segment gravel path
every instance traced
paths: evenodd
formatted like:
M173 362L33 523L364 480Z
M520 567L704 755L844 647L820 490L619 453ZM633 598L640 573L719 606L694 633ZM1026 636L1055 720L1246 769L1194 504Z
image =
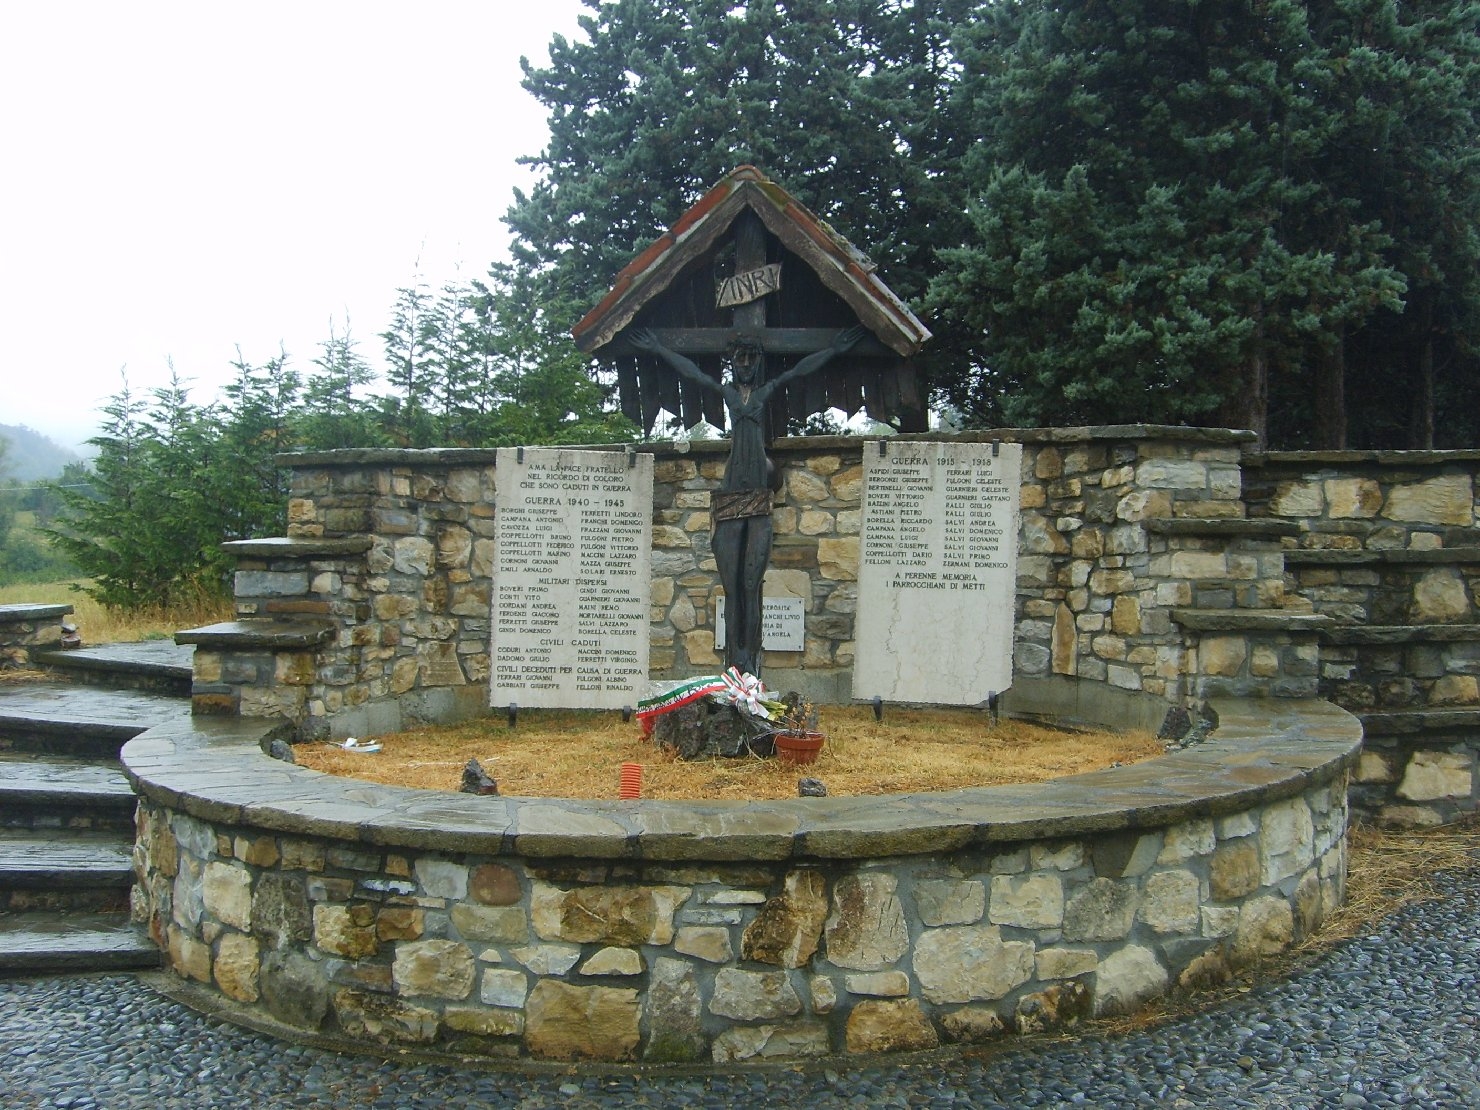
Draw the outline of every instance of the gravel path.
M710 1076L610 1076L453 1070L439 1065L386 1062L289 1045L198 1016L127 975L0 982L0 1106L7 1108L97 1108L101 1110L337 1108L505 1107L526 1109L606 1107L1059 1107L1456 1107L1480 1107L1480 872L1444 877L1445 899L1402 911L1371 936L1345 945L1289 980L1267 984L1195 1018L1140 1034L1033 1045L979 1059L951 1058L871 1067L756 1071Z

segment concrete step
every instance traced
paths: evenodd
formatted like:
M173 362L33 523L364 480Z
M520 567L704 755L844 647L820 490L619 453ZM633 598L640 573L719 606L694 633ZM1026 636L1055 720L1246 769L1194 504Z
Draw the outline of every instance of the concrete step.
M132 924L124 914L63 914L38 912L0 915L0 975L18 975L78 971L121 970L156 968L160 965L160 953L143 930Z
M0 751L9 750L110 759L115 759L124 742L153 726L189 717L190 705L188 699L150 692L106 689L60 681L51 680L0 686Z
M171 638L130 643L108 644L69 650L57 650L39 653L37 662L80 683L123 689L132 689L188 697L191 689L193 648L175 644Z
M117 761L91 761L77 758L0 751L0 828L57 829L107 829L123 832L132 831L136 798Z
M133 878L131 835L104 831L4 830L0 832L0 910L15 912L38 910L120 911L126 907Z

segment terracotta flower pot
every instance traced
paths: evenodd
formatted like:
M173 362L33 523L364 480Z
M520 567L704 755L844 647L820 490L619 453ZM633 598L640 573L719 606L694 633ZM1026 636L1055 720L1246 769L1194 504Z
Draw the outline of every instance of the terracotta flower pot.
M820 732L780 732L775 734L775 752L781 760L796 765L802 765L814 763L825 741L825 735Z

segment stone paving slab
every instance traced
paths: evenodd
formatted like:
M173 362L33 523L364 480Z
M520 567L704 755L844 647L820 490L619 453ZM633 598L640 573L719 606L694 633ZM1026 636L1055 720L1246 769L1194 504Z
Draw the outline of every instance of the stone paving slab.
M143 796L206 821L254 826L283 833L477 854L681 861L765 860L927 854L949 847L1153 827L1201 816L1214 816L1295 795L1316 777L1336 774L1355 763L1362 732L1354 716L1318 699L1229 699L1213 700L1221 725L1213 741L1154 761L1035 784L859 799L794 799L764 802L693 802L488 798L368 784L274 761L262 754L261 742L277 724L263 720L186 717L128 743L122 756L129 779Z
M129 885L133 874L133 838L112 833L70 832L65 840L28 831L0 832L0 886L46 888Z
M105 970L154 968L160 965L160 953L145 933L120 914L79 914L25 913L0 916L0 973L31 973L74 969Z
M188 718L191 711L190 703L183 699L145 692L92 687L62 682L37 682L14 686L0 686L0 730L10 727L24 727L40 731L62 731L81 729L127 738L152 727Z
M135 796L120 765L75 758L17 753L0 753L0 806L10 803L71 802L76 804L91 805L113 801L132 806Z
M1444 708L1439 709L1387 710L1367 711L1358 714L1367 736L1384 736L1430 734L1442 731L1457 732L1480 732L1480 708Z
M50 666L127 673L161 673L189 681L191 674L194 648L165 639L125 643L106 644L68 650L61 650L43 653L40 660Z

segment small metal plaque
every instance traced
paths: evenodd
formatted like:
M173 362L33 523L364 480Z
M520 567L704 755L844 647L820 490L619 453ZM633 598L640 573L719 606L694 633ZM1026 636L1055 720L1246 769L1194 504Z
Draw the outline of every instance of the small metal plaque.
M798 652L805 651L805 603L801 597L764 597L763 602L762 629L762 650ZM715 649L721 650L726 643L725 597L721 595L716 600L715 625Z

